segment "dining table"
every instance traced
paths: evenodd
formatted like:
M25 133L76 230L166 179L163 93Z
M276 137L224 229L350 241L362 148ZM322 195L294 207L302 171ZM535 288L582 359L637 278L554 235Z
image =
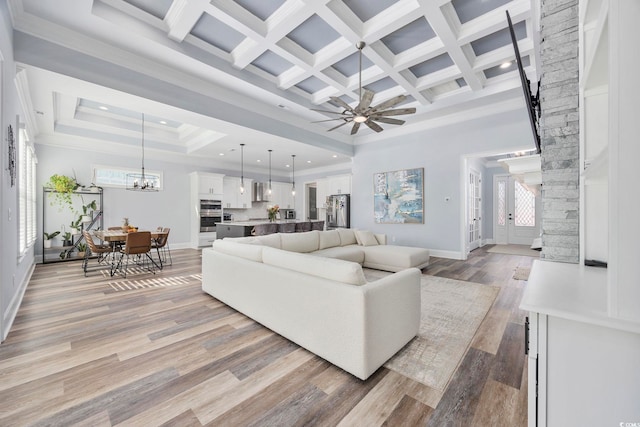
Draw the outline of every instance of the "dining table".
M95 230L91 233L99 239L110 244L112 248L112 252L115 254L119 246L121 246L125 243L129 232L122 230ZM138 231L150 231L152 241L167 235L167 232L160 230L151 231L152 230L135 230ZM110 273L112 277L117 270L115 260L115 256L112 256ZM153 262L161 269L163 268L157 265L154 260Z

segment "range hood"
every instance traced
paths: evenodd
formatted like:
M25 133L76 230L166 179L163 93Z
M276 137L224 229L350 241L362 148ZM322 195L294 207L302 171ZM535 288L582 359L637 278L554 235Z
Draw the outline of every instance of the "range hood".
M252 191L252 202L261 202L268 201L268 193L267 195L268 186L266 183L260 182L253 182Z

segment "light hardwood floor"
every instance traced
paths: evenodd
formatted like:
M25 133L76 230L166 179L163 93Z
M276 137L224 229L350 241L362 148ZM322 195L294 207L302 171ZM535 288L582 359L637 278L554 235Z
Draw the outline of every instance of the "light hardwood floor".
M422 273L500 286L499 296L474 337L471 346L443 394L382 367L365 382L351 376L203 293L199 284L201 253L195 250L173 251L173 265L152 278L178 277L174 282L165 282L163 288L117 291L108 284L123 279L106 277L100 272L92 272L85 279L77 262L37 265L12 330L0 349L0 426L46 425L221 426L253 425L258 426L348 425L365 426L459 425L464 426L526 426L527 376L524 349L524 314L518 307L526 282L511 279L516 267L529 267L535 258L488 253L482 247L473 252L466 262L434 258L431 265ZM129 281L144 287L147 275L129 275Z

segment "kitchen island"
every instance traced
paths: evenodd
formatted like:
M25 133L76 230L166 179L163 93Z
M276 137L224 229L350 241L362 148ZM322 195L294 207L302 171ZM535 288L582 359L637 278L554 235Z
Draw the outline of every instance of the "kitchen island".
M308 221L296 220L277 220L271 223L266 219L264 220L236 221L225 221L216 223L216 238L221 239L227 237L242 237L251 236L256 226L269 225L277 225L281 229L287 227L291 230L288 232L301 231L307 231L302 229L304 224L309 224L308 227L312 228L315 222L316 227L324 227L324 220L312 220ZM279 231L271 231L275 233Z

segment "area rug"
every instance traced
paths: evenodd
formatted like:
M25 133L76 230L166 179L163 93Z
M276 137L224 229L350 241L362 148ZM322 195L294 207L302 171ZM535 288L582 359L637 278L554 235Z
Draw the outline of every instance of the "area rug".
M529 275L531 269L528 267L517 267L514 273L513 278L515 280L524 280L524 281L528 280Z
M126 279L116 281L112 281L107 284L112 291L121 291L145 289L165 288L188 284L196 282L201 283L201 274L192 274L194 275L180 276L156 277L152 277L128 280Z
M437 390L444 391L457 367L465 354L477 330L493 303L499 291L498 287L431 276L423 275L421 281L421 294L422 312L419 334L383 366ZM377 273L370 273L369 269L365 274L370 280L381 276Z
M495 245L487 250L487 252L492 253L496 253L513 255L528 256L539 258L541 252L532 249L526 245L516 245L510 244L508 245Z

